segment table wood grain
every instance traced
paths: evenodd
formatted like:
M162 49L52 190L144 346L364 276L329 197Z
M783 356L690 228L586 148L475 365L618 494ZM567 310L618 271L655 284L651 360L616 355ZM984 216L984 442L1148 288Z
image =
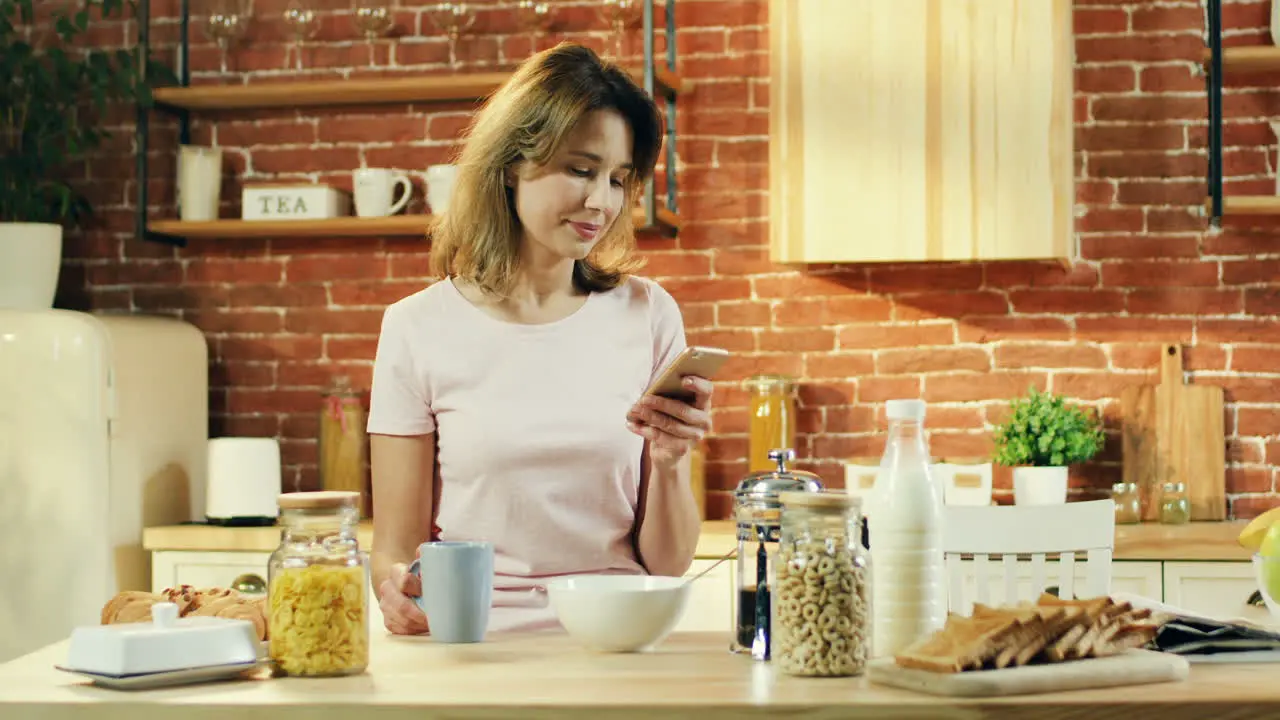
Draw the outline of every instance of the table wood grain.
M976 700L937 697L871 684L865 678L813 679L784 676L772 665L729 653L723 633L675 634L650 654L598 654L582 649L561 633L491 636L487 642L473 645L441 645L424 638L397 638L378 633L373 637L371 666L365 675L330 679L270 678L147 691L114 691L90 686L85 679L52 668L66 657L65 641L0 666L0 717L9 720L391 720L531 718L577 720L788 717L896 720L910 718L1081 720L1241 720L1280 716L1280 664L1193 665L1188 679L1182 682Z

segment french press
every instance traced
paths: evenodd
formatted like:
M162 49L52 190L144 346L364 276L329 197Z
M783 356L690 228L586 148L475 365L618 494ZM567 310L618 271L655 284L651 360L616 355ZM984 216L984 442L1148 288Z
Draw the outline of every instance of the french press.
M779 448L768 451L768 457L777 464L777 468L748 474L740 483L734 492L737 545L737 587L733 597L735 626L732 635L731 650L736 653L750 653L756 660L768 660L770 656L770 579L772 575L772 560L775 556L779 539L781 506L778 496L783 492L818 492L824 487L816 474L800 470L789 470L786 464L795 460L795 450L790 448Z

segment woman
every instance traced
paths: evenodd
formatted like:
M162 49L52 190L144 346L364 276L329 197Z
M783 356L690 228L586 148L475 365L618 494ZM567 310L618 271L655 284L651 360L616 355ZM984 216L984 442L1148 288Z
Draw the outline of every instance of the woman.
M551 576L594 573L681 575L691 564L700 524L688 479L687 453L709 428L710 381L686 378L696 397L692 404L641 395L653 378L686 347L681 314L675 301L654 282L628 274L637 267L630 210L654 168L662 138L662 118L652 100L622 71L581 46L564 44L531 57L476 115L462 154L450 208L433 232L432 264L441 281L387 307L374 366L369 421L375 514L373 577L387 629L401 635L428 632L426 619L410 598L421 590L405 570L421 543L430 539L491 541L495 546L495 590L489 630L556 626L542 587Z

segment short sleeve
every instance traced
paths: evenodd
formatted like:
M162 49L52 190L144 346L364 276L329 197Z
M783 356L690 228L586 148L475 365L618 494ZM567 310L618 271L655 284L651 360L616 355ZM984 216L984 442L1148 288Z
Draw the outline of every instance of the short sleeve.
M654 351L654 360L651 372L650 383L654 382L665 368L676 359L686 346L686 338L682 313L675 299L664 289L653 282L651 296L651 321L653 329Z
M372 434L399 435L403 436L428 434L434 431L436 426L425 376L420 370L421 358L415 358L412 327L402 309L392 304L384 313L373 368L367 431Z

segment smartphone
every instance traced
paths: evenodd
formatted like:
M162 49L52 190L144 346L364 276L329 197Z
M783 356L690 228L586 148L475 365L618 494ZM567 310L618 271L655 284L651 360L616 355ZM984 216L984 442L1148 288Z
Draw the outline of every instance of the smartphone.
M711 379L729 357L729 351L719 348L700 346L691 346L684 349L680 355L664 369L660 375L645 392L646 395L652 394L688 402L694 400L694 393L682 385L684 376L693 375Z

